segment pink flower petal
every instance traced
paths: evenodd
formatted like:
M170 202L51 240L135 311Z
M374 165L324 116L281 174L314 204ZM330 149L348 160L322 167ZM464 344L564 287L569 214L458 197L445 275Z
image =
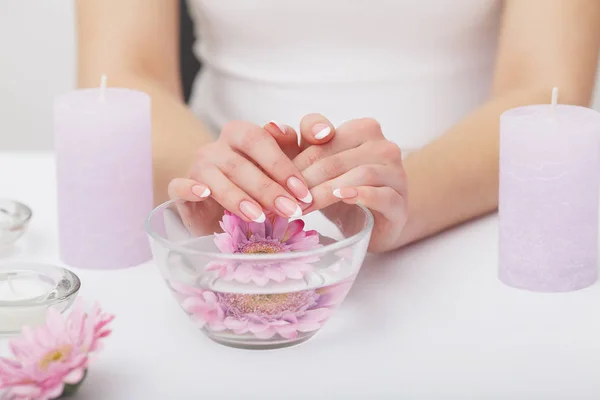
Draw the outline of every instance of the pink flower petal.
M293 251L299 251L308 250L320 247L319 240L319 236L304 236L306 237L288 240L287 243Z
M85 370L82 368L77 368L68 373L63 379L64 382L68 384L75 384L79 383L82 379L84 375Z
M266 323L256 322L250 321L248 324L249 331L254 334L265 331L266 330L270 328L270 326Z
M260 286L264 286L269 282L269 278L267 276L261 275L253 275L251 278L252 281L256 284Z
M248 224L248 231L250 235L248 236L254 236L262 239L266 237L265 233L266 231L265 227L265 223L258 223L252 222Z
M252 268L253 268L251 264L244 263L240 263L237 267L233 275L234 279L240 282L245 283L249 282L252 272Z
M325 320L331 316L332 310L325 308L317 308L319 309L314 309L306 311L303 315L299 318L300 322L312 321L316 321L320 322Z
M208 326L212 331L222 331L226 329L227 329L223 323L222 321L213 321L209 323Z
M302 271L298 270L294 264L282 264L281 267L288 278L295 279L302 279L303 275Z
M218 300L217 299L216 295L212 292L207 290L208 291L204 291L202 295L203 299L209 304L216 304Z
M50 389L46 388L46 390L44 390L45 394L47 395L49 399L53 399L57 398L63 393L64 389L64 385L62 382L58 383Z
M232 317L227 317L223 322L224 326L228 329L236 331L242 331L242 333L245 333L248 329L248 321L243 320L239 320Z
M300 232L302 232L305 225L304 221L299 219L293 221L288 224L287 230L283 236L282 239L283 242L286 242Z
M230 234L226 233L219 234L215 234L213 241L219 250L224 253L234 253L237 249L234 240Z
M276 332L275 328L271 327L269 327L269 328L263 331L258 332L254 333L254 335L256 338L263 339L269 339L273 337L276 333Z
M270 279L275 281L279 283L284 282L286 278L286 275L283 270L280 266L273 266L265 268L265 275Z
M15 385L10 388L10 394L27 398L33 399L37 399L41 391L38 387L33 384L29 385Z
M286 233L288 230L288 219L276 216L273 223L273 227L272 232L270 236L274 239L278 239L283 242L283 238L285 237Z
M297 337L298 333L296 327L293 325L286 325L288 326L284 326L275 328L278 334L284 338L289 339L294 339Z
M233 244L236 250L239 248L239 245L245 242L247 239L249 235L248 235L247 231L240 226L235 226L233 232L231 236L232 238Z

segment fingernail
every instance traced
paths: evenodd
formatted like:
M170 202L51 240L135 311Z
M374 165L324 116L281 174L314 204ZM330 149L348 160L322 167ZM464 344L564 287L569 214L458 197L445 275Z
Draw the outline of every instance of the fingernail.
M242 213L248 218L253 221L257 223L262 223L266 221L266 217L264 213L259 207L252 203L248 201L242 201L239 206Z
M350 199L355 197L359 195L356 189L350 188L339 188L334 190L333 191L333 195L338 198L343 199Z
M298 199L304 203L311 203L313 199L311 193L303 182L299 179L295 177L290 177L287 181L287 186L290 190Z
M331 127L325 124L320 123L313 126L312 130L315 139L319 140L323 139L328 136L331 132Z
M282 125L275 121L270 121L269 123L275 126L281 133L285 135L286 133L286 129L284 125Z
M275 201L275 205L278 210L285 215L291 218L298 218L302 216L302 210L297 203L285 197L278 197Z
M192 193L196 195L201 198L205 198L209 196L211 193L210 189L207 186L203 185L193 185L191 189Z

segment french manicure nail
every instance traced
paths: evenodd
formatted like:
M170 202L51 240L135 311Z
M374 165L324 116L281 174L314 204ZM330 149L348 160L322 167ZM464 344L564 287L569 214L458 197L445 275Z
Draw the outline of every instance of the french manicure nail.
M285 126L277 122L272 120L269 123L275 126L281 133L285 135L286 134L286 130Z
M333 190L333 195L338 198L343 199L350 199L355 197L359 195L356 189L350 188L339 188Z
M205 198L209 196L210 196L211 192L209 188L207 186L203 185L193 185L191 189L192 193L196 195L201 198Z
M275 206L282 214L286 215L291 218L298 218L302 216L302 210L297 203L285 197L278 197L275 201Z
M262 223L266 221L266 217L263 211L258 207L254 204L245 200L241 202L239 207L241 212L248 218L253 221L257 223Z
M320 123L313 126L312 131L315 139L319 140L323 139L328 136L331 132L331 127L325 124Z
M310 192L304 183L299 179L295 177L290 177L287 181L287 186L290 190L298 199L304 203L311 203L313 199Z

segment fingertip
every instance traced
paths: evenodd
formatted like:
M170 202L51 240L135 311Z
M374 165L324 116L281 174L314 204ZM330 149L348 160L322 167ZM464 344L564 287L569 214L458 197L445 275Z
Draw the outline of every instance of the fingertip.
M325 124L317 124L312 127L312 132L314 136L314 139L320 141L326 141L329 137L333 131L333 129L329 126Z
M197 184L193 186L192 185L191 192L197 196L202 199L209 197L211 194L211 190L206 186L201 184Z
M195 202L202 201L208 198L211 194L210 189L205 185L191 179L183 178L175 178L169 183L168 190L168 194L171 199Z
M310 144L323 144L329 142L335 134L335 129L332 123L322 115L318 114L309 114L302 119L301 124L301 131L303 140Z

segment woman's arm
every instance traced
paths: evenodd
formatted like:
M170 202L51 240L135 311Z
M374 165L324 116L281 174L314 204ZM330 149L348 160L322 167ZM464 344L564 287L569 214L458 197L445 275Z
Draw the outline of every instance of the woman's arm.
M517 106L550 102L552 86L560 89L559 102L588 106L591 100L600 43L600 0L505 0L503 17L492 96L489 101L429 145L407 157L404 164L408 177L409 208L408 221L402 234L401 245L423 238L457 224L490 212L497 208L498 196L499 115L506 110Z
M213 139L207 129L184 104L180 85L179 62L179 2L175 0L78 0L77 5L78 39L78 87L97 87L102 74L107 73L109 86L117 86L137 89L148 93L152 98L153 154L155 189L155 203L167 200L167 187L170 180L176 177L186 176L198 148Z

